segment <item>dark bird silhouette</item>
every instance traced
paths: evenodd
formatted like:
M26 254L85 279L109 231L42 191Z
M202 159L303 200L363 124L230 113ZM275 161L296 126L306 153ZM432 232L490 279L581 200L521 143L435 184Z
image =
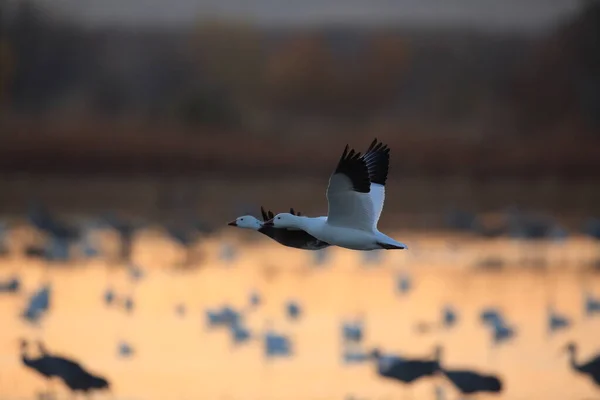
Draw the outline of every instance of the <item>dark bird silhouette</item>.
M582 374L589 375L597 386L600 386L600 355L596 356L585 363L577 364L576 360L577 354L577 347L575 343L569 343L566 348L570 355L570 364L573 370Z
M499 393L502 391L502 382L497 376L481 374L475 371L463 370L451 370L441 369L441 371L446 378L464 395L469 395L482 392Z
M47 383L47 390L49 394L51 390L50 385L50 379L54 376L56 376L55 370L50 362L49 363L47 358L43 356L36 358L29 357L27 354L28 345L27 341L21 339L20 342L21 360L24 365L29 368L35 371L41 375L46 379Z
M49 354L42 342L38 342L39 349L42 355L41 361L51 376L58 376L71 391L74 396L78 391L87 394L94 390L106 389L110 390L110 383L103 377L94 375L87 371L77 362L61 356Z
M502 391L502 381L496 376L482 374L478 372L470 370L452 370L444 368L441 364L441 354L442 350L439 346L436 351L439 371L445 377L459 390L462 395L470 395L482 392L499 393Z
M441 350L438 346L435 351L435 355L432 360L420 359L412 359L397 357L383 356L378 349L371 350L371 358L377 361L377 372L379 376L390 379L409 384L421 378L435 375L439 368L439 358Z

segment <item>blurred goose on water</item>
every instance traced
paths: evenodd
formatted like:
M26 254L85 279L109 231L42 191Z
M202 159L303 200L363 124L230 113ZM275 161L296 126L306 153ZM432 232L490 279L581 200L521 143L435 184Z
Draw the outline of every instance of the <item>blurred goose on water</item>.
M329 207L327 217L311 218L285 213L278 214L262 225L279 228L298 229L304 231L322 241L345 248L364 251L382 249L407 249L406 245L380 232L376 227L383 208L389 161L389 148L375 139L371 144L364 155L346 146L336 168L330 178L327 190L327 196Z
M360 350L354 349L344 349L342 356L342 359L345 364L360 364L365 362L370 361L371 355L368 353Z
M10 278L9 279L0 281L0 293L15 293L19 292L21 285L21 281L19 277L18 276L14 276Z
M600 298L596 297L590 292L585 292L584 297L584 310L586 317L590 317L596 314L600 314Z
M448 329L452 327L457 323L457 319L458 319L457 313L454 308L450 305L445 305L442 311L442 316L441 321L442 327Z
M261 298L260 294L256 291L252 291L249 296L249 306L253 308L259 306L261 302Z
M483 310L480 315L480 319L483 324L487 326L492 327L497 324L504 324L504 318L500 310L490 307Z
M507 322L499 310L492 308L488 308L483 310L480 315L480 319L483 324L490 329L492 336L492 340L493 344L497 345L510 340L516 335L516 329Z
M363 340L364 336L364 324L362 320L357 320L355 321L346 321L342 322L341 331L342 340L347 343L359 343Z
M412 284L410 276L406 273L401 273L397 276L396 281L396 287L397 291L401 294L405 294L409 292L411 290Z
M293 300L291 300L286 303L286 311L287 317L291 320L298 320L301 315L302 311L299 303Z
M230 222L228 225L246 229L250 229L255 230L271 238L284 246L308 250L318 250L329 246L329 244L319 240L304 231L281 228L277 228L273 226L265 226L264 223L275 216L271 211L266 212L262 206L261 211L263 220L262 222L256 218L250 215L246 215L239 217L234 221ZM300 216L300 211L296 214L292 207L289 214Z
M132 297L130 296L126 296L123 300L123 306L126 312L128 313L132 313L134 308L134 302Z
M134 349L133 348L129 343L125 341L121 341L118 345L118 352L119 356L123 358L127 358L131 357L134 353Z
M24 311L22 312L21 317L32 324L37 325L42 317L49 310L50 304L51 290L51 286L48 284L43 286L31 296Z
M263 341L264 357L269 358L279 357L286 358L292 356L293 352L293 348L291 338L281 333L278 333L269 327L263 335Z
M105 291L103 296L105 304L107 305L111 305L115 299L115 294L112 288L110 287L108 287Z
M571 324L571 320L567 317L557 312L552 305L548 305L547 311L548 315L547 318L547 324L548 333L551 334L555 332L569 328Z
M224 327L230 327L234 325L239 324L243 317L241 312L238 312L230 306L226 305L218 309L209 309L205 311L206 320L206 324L207 328Z

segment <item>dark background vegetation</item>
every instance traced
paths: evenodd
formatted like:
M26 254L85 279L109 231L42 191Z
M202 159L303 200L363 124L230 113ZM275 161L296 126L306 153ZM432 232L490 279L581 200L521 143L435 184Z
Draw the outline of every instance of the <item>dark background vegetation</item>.
M100 175L117 179L184 177L263 180L286 177L325 178L346 142L361 149L375 136L389 143L392 150L392 181L406 179L432 186L425 196L436 196L440 180L459 179L477 187L508 181L522 188L521 198L532 198L532 182L550 182L555 191L539 193L540 203L562 195L557 207L597 209L600 143L600 4L594 1L582 2L579 12L565 17L551 28L536 32L487 31L462 27L405 27L400 24L370 27L349 24L278 27L267 27L242 21L202 19L193 25L161 26L87 25L30 1L2 2L0 22L0 169L6 182L13 182L5 188L5 204L16 204L22 197L14 197L14 179L66 176L89 180ZM504 203L515 202L507 194Z

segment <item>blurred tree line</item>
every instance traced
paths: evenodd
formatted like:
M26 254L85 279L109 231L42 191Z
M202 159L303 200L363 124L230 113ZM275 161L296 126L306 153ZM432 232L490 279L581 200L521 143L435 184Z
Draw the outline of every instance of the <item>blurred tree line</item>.
M560 132L579 133L598 132L600 113L600 3L586 2L578 15L562 23L552 34L537 38L505 34L486 34L464 30L426 30L334 28L307 30L261 29L243 22L202 20L196 26L177 29L163 28L129 30L115 27L90 28L40 8L30 0L9 3L0 0L0 98L3 109L15 115L94 115L104 119L135 118L149 121L168 120L191 126L225 127L239 130L258 129L276 132L308 118L327 124L385 121L393 126L408 126L437 135L463 134L477 137L499 135L546 135Z

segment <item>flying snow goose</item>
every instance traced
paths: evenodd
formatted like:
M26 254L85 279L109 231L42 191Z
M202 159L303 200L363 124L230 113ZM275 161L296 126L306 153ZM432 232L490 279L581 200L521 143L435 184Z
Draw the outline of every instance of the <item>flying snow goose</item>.
M273 226L264 226L263 222L250 215L246 215L237 218L236 220L229 223L228 225L246 229L250 229L255 230L269 237L285 246L307 250L318 250L329 246L329 244L317 239L313 236L302 230L282 228L278 228ZM275 217L271 211L266 212L262 206L261 208L262 217L264 222ZM300 212L296 213L292 207L289 215L300 216ZM318 217L324 219L326 217Z
M269 220L263 223L263 226L272 226L276 228L299 229L304 231L318 239L337 246L355 250L400 249L407 249L406 245L391 238L378 231L377 225L383 206L385 194L385 184L387 177L389 161L389 148L375 139L371 144L365 155L346 146L335 170L331 176L327 190L328 208L328 217L312 218L284 213L278 214Z

